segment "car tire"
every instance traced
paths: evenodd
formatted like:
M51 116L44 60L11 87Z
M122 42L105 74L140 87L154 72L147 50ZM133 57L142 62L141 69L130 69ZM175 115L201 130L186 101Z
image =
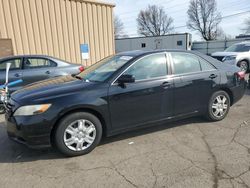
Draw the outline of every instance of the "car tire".
M249 66L248 62L243 60L244 61L239 62L239 66L241 70L247 73L249 70Z
M207 114L206 116L208 120L213 121L220 121L224 119L227 115L229 111L230 107L230 98L228 94L224 91L218 91L214 93L213 94L210 99L208 105Z
M57 149L62 153L67 156L72 157L77 156L84 155L92 151L99 143L102 137L102 125L100 121L97 117L90 113L84 112L77 112L66 116L59 122L56 130L54 136L54 143Z

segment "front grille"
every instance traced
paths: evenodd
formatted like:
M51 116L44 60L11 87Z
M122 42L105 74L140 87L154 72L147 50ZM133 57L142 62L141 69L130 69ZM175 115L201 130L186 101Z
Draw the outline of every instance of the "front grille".
M7 113L11 113L12 111L12 109L13 105L12 105L8 102L9 103L5 103L5 109Z
M5 109L8 114L10 114L14 111L12 110L15 110L16 106L16 103L10 98L7 103L3 104L5 105Z
M222 61L224 57L225 56L211 56L214 58L220 61Z

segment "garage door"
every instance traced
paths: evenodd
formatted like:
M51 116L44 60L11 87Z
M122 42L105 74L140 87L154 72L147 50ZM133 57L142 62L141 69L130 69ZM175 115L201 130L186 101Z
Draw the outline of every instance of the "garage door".
M13 55L13 50L12 43L11 39L0 39L0 58L3 57L9 56Z

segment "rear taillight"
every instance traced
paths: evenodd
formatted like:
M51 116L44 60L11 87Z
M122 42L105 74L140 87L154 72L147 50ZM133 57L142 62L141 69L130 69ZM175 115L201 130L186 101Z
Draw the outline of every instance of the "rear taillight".
M83 72L84 71L84 67L82 66L80 66L79 69L80 72Z
M243 71L239 71L241 72L237 72L236 74L238 78L242 80L245 79L245 72Z

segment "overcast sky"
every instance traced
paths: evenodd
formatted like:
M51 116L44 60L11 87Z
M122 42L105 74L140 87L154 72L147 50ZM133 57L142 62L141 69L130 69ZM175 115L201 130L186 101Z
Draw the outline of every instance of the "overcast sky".
M187 21L187 12L186 14L188 8L189 0L104 0L107 2L115 3L116 5L115 9L115 14L119 16L123 22L125 27L125 32L130 36L137 36L136 18L140 10L146 8L148 4L155 4L160 5L164 7L167 14L171 16L174 20L174 27L185 26ZM218 10L220 11L222 16L228 16L230 15L244 12L249 11L248 13L227 17L223 19L220 25L226 34L234 36L242 33L243 24L245 19L250 16L250 0L217 0ZM187 32L192 33L193 40L201 40L200 36L195 32L191 31L185 27L177 28L176 27L175 32L182 33Z

